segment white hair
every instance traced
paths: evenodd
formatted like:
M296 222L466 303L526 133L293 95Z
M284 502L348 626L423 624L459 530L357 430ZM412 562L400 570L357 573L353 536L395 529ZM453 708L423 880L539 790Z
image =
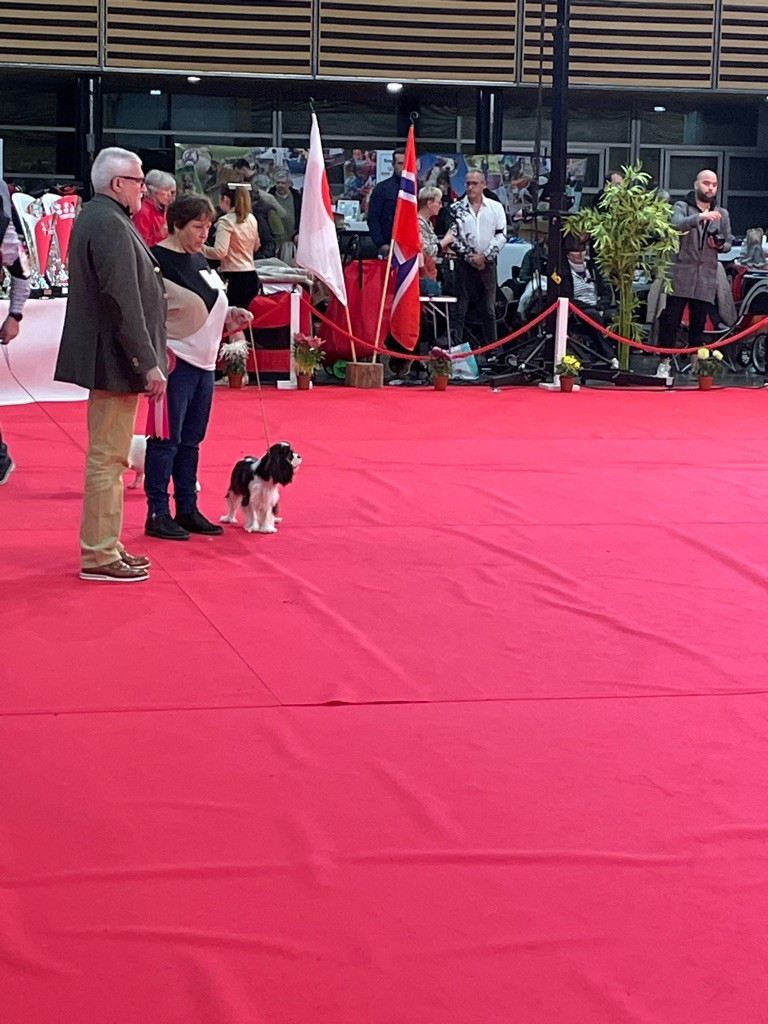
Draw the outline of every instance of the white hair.
M91 170L91 180L93 188L96 193L104 193L108 191L112 180L116 177L129 174L135 171L136 164L141 164L140 156L130 151L117 147L110 147L101 150L94 160Z
M155 189L162 189L176 186L176 180L172 174L161 170L154 169L147 172L146 177L146 184L148 188Z

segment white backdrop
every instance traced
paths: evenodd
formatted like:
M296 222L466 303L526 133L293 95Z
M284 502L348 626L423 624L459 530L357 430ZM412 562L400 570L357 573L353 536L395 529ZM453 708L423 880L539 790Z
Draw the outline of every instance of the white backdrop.
M12 405L25 404L35 401L79 401L87 398L88 392L74 385L55 382L53 378L66 307L66 299L27 300L19 333L15 340L3 348L8 355L13 376L10 374L4 355L0 352L0 405ZM0 301L0 323L5 320L8 310L8 301Z

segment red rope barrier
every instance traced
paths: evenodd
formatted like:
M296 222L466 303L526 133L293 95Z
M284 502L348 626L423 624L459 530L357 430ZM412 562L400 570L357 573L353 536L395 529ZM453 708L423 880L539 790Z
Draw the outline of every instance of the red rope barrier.
M314 315L320 320L350 339L355 343L363 346L373 351L404 359L427 362L432 358L428 355L418 355L414 353L394 351L390 349L381 347L357 337L344 328L332 321L314 307L311 307ZM550 307L519 329L506 336L492 343L473 350L469 353L456 353L449 356L453 360L464 359L469 355L477 356L516 339L529 331L550 315L557 307L556 301Z
M712 343L694 347L682 348L667 348L652 346L625 338L615 333L592 319L570 301L569 306L570 310L587 323L608 337L620 342L642 350L669 355L691 354L697 352L699 348L716 349L735 342L768 326L768 317L763 318L738 334L729 336Z

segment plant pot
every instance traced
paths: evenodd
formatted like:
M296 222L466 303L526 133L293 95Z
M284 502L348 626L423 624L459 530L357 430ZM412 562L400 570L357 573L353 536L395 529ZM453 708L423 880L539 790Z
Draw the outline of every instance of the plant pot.
M447 388L449 377L446 375L433 375L433 381L434 389L440 391L445 391Z
M297 389L306 391L310 389L311 375L299 372L297 375Z
M244 373L228 373L227 376L229 387L239 389L243 388L244 378Z
M559 381L561 391L568 392L572 392L575 384L576 378L572 376L560 376Z
M713 388L714 377L710 375L698 375L698 384L700 389L705 390L709 390Z

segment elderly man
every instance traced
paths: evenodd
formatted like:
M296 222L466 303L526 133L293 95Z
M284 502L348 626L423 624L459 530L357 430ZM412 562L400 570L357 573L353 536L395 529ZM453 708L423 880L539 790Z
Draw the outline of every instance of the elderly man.
M176 180L171 174L158 170L151 170L147 173L145 181L147 193L142 199L141 207L132 217L135 226L149 247L158 243L167 237L166 210L176 196Z
M87 413L88 433L84 498L80 537L82 579L121 582L148 580L149 559L127 553L120 539L123 513L122 474L127 465L139 394L146 393L155 401L163 397L166 390L166 299L160 267L133 224L130 216L139 210L145 187L140 159L133 153L116 147L102 150L93 162L91 179L95 195L83 208L73 227L69 258L69 297L55 377L90 390Z
M275 240L277 244L277 255L283 262L292 263L295 256L295 250L300 224L302 199L300 191L293 186L290 172L286 169L281 169L274 174L275 184L269 191L279 204L281 209L281 228L279 236L275 234Z
M452 247L458 257L453 288L458 301L452 319L455 342L462 343L466 314L470 307L477 310L481 320L483 344L490 344L497 339L495 306L497 279L496 259L506 240L506 214L500 202L484 196L486 180L482 170L470 170L465 178L466 196L451 207L454 218Z
M0 180L0 277L4 266L9 270L10 279L9 311L6 318L0 325L0 344L8 344L17 336L23 316L23 308L30 291L30 282L22 261L22 252L19 239L12 220L11 202L8 187L4 181ZM0 431L0 485L5 484L16 467Z
M730 250L733 241L728 211L716 203L718 177L712 170L703 170L696 177L693 190L683 199L674 204L671 225L682 234L680 248L671 271L672 293L666 298L666 305L659 321L659 338L661 347L673 347L686 305L689 309L689 345L694 348L701 345L709 307L715 302L717 289L718 253ZM667 357L660 361L657 371L658 376L671 376L671 359Z

